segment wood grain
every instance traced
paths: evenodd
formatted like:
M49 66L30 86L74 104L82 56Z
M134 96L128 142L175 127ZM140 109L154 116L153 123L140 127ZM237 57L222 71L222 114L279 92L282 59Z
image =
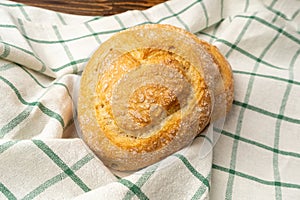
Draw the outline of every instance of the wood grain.
M67 13L80 15L99 16L104 16L116 14L130 10L143 10L151 7L155 5L167 1L165 0L138 0L140 1L132 0L61 0L63 1L57 0L14 0L17 2L22 3L33 6L44 8L51 10Z

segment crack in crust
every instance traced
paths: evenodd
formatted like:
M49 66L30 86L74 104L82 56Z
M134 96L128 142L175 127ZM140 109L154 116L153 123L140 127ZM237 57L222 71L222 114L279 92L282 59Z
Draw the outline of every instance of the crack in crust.
M221 54L217 48L201 40L191 33L179 28L170 25L154 24L134 27L117 33L100 46L90 59L82 75L78 103L78 117L83 139L105 165L114 169L123 171L136 170L157 162L190 144L197 135L212 121L224 116L230 109L233 99L233 77L230 65ZM152 97L146 97L146 94L154 91L158 92ZM163 85L160 79L166 80ZM143 103L147 100L153 103ZM149 81L153 77L153 82Z
M106 71L99 76L96 92L98 99L95 105L96 116L99 126L108 139L117 146L125 150L132 152L150 152L161 148L174 139L182 125L182 118L188 115L179 109L186 107L189 103L196 104L191 106L201 106L204 114L199 115L199 126L204 127L208 122L211 108L209 106L210 99L209 95L204 96L205 92L207 93L207 87L204 82L203 78L196 68L183 58L173 53L159 49L144 48L125 53L116 59L112 64L111 69ZM120 79L134 70L141 68L141 66L154 67L158 64L160 67L173 69L176 73L171 73L167 75L169 79L174 79L173 84L175 88L183 88L176 94L169 88L163 85L165 80L162 80L156 84L141 85L129 96L128 107L123 107L123 115L127 113L130 118L129 123L124 123L124 120L116 120L119 116L114 116L112 102L113 90L115 84L121 84ZM191 93L187 88L177 84L176 78L185 79L195 92ZM150 125L148 131L139 128ZM179 101L178 96L183 100ZM193 77L189 76L193 73ZM130 130L134 130L133 134ZM180 76L178 78L177 72ZM191 102L188 102L189 98Z

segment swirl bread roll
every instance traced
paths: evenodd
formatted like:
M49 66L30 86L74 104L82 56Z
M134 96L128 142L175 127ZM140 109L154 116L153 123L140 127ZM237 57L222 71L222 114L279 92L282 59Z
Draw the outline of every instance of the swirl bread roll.
M152 164L181 149L191 143L196 136L212 121L224 116L230 109L233 99L233 78L230 65L220 53L217 48L199 39L194 35L182 29L169 25L152 24L134 27L118 33L114 35L100 46L92 56L85 69L81 79L78 106L78 118L83 139L105 165L113 169L123 171L136 170Z

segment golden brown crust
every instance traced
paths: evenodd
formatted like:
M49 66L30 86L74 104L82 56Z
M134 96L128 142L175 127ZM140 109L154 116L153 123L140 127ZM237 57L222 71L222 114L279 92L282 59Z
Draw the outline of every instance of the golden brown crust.
M214 61L217 65L220 72L220 74L222 78L224 86L222 90L222 92L226 94L226 101L227 103L226 108L226 112L229 112L230 109L233 101L233 92L234 86L233 88L234 83L231 66L230 65L228 61L226 59L220 52L216 47L206 42L202 41L200 41L200 44L202 44L212 56L212 57Z
M233 94L232 72L229 64L216 48L203 41L199 40L196 36L181 29L168 25L143 25L120 32L101 45L91 58L82 76L78 107L78 116L83 138L91 149L97 154L106 165L118 170L135 170L156 162L189 144L198 133L202 131L211 120L225 115L224 110L228 111L232 102Z
M100 76L96 91L98 95L98 101L95 106L97 122L101 126L102 131L111 142L121 148L128 151L135 151L139 153L143 151L148 152L156 150L168 144L176 135L180 126L181 112L173 112L172 115L169 115L170 119L165 121L165 125L159 131L153 131L151 135L144 137L142 132L138 130L140 136L129 134L120 128L122 121L118 124L113 113L112 104L110 100L113 92L113 87L121 78L121 77L142 66L161 65L165 67L174 69L184 76L189 70L193 70L194 74L193 78L184 77L190 80L190 84L192 84L197 91L204 91L206 88L203 78L197 71L190 63L185 61L177 55L163 50L151 49L147 48L145 49L139 49L128 52L118 57L116 61L111 64L111 70L108 70ZM130 96L128 102L128 117L133 118L135 129L146 126L151 123L150 109L157 105L166 108L171 107L166 112L171 111L173 101L179 106L184 106L179 104L175 94L166 87L159 83L152 83L144 86L140 86ZM198 104L201 105L203 101L203 93L197 93ZM129 122L123 125L126 130L131 128L127 126L133 124ZM128 70L123 70L122 66L126 66ZM143 95L150 92L152 95ZM204 101L209 101L208 97ZM209 116L206 116L206 122ZM116 73L111 72L116 70ZM105 92L103 89L105 86ZM158 108L156 111L159 112Z

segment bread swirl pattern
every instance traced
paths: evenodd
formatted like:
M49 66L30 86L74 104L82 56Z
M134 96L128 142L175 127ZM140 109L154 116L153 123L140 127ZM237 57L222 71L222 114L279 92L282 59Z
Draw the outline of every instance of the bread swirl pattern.
M198 134L204 129L211 120L225 115L225 112L229 110L232 102L233 84L230 66L223 56L219 53L217 49L202 41L192 34L178 28L168 25L142 25L118 33L102 44L90 60L82 76L78 108L79 121L82 132L83 138L91 149L95 152L106 165L117 170L135 170L154 163L188 145L193 139Z

